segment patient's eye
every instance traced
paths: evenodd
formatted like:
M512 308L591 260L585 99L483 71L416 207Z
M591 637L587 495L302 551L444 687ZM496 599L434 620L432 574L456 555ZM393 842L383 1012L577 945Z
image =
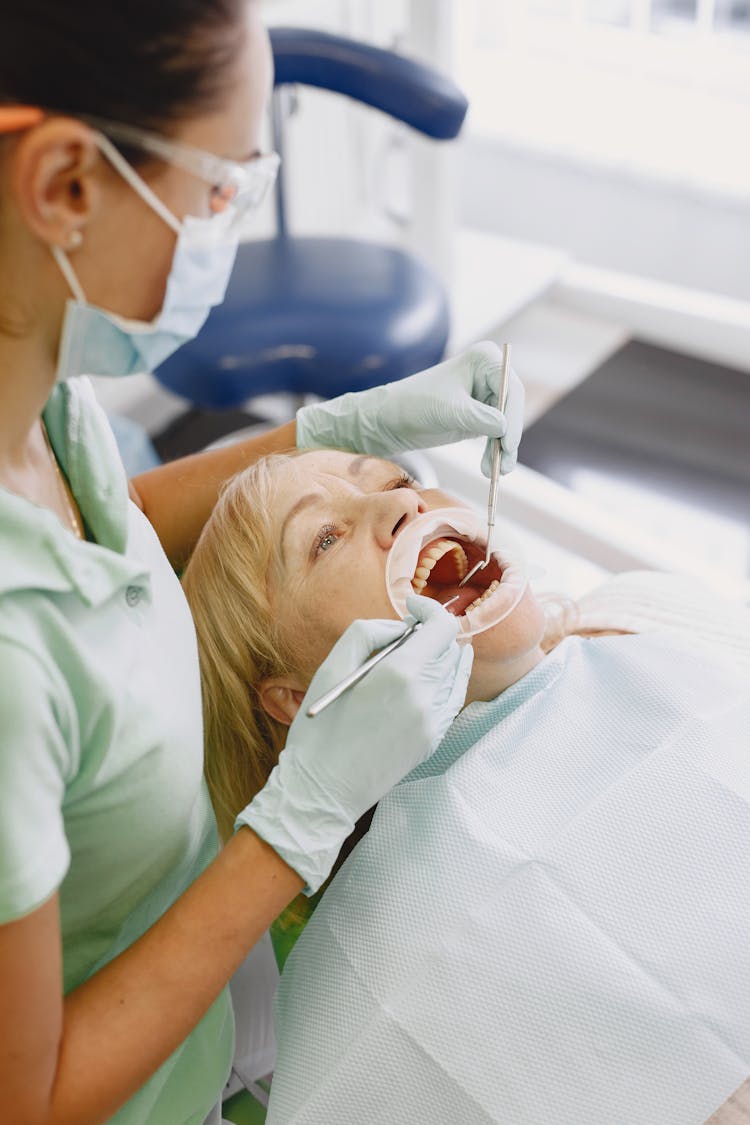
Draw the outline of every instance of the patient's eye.
M328 524L321 528L316 538L314 546L314 553L317 554L329 550L339 538L339 534L338 530L334 525Z
M404 472L401 476L387 484L386 490L393 490L399 488L415 488L419 487L419 483L415 478Z

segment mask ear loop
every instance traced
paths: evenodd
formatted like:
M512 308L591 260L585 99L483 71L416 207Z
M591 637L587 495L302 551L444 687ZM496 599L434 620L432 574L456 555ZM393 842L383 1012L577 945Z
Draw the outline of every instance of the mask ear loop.
M131 166L104 134L94 131L94 137L99 148L112 165L126 181L141 197L163 220L178 236L181 232L183 224L173 214Z
M126 181L178 236L181 232L183 226L180 222L135 171L104 134L94 130L93 134L98 147L116 170ZM87 304L85 295L68 257L62 247L52 246L51 251L77 302Z
M68 257L63 248L53 245L50 249L55 260L70 288L76 301L81 304L86 304L87 302L85 295Z

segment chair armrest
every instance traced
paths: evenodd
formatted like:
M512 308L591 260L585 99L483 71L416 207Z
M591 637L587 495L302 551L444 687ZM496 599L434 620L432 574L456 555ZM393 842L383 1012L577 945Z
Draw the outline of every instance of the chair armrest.
M345 37L311 29L278 27L269 29L275 67L274 86L289 84L308 85L340 93L384 112L434 139L453 139L461 129L468 107L468 101L459 88L448 78L429 66L389 51Z

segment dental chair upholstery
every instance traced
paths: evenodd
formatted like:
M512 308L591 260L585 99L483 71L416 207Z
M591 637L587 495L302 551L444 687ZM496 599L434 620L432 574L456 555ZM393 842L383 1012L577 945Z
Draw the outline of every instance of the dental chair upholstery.
M399 248L349 238L297 237L287 231L281 175L276 190L277 231L274 237L241 244L224 304L213 311L198 337L154 372L161 384L200 407L218 409L235 408L255 395L281 392L328 397L398 379L438 362L443 356L449 329L448 301L443 284L427 264ZM305 84L337 92L378 109L437 141L457 136L468 108L466 98L450 80L427 66L394 53L336 35L307 29L277 28L270 31L275 67L274 143L281 152L279 89L289 84Z

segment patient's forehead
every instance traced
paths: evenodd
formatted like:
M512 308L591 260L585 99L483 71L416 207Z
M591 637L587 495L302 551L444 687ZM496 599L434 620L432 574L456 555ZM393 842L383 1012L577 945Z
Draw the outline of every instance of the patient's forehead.
M381 458L336 450L311 450L296 456L282 458L274 464L273 479L274 504L273 509L279 519L285 520L289 511L296 509L316 494L323 495L340 490L337 481L346 482L346 489L358 488L365 492L378 491L382 489L386 480L403 472L398 466Z
M351 453L346 451L332 450L311 450L293 459L291 465L303 475L328 474L351 480L363 482L375 476L397 468L393 463L379 457Z

